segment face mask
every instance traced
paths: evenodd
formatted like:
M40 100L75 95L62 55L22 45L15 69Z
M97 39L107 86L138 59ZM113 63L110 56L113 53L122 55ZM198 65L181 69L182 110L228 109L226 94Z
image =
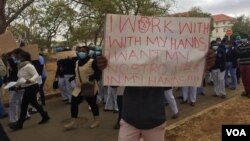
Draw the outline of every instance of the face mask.
M97 51L95 52L97 56L101 55L101 52L99 51Z
M20 64L22 62L20 60L16 60L14 61L16 64Z
M11 59L14 61L17 59L13 56L11 56Z
M86 58L87 57L87 53L83 52L79 52L78 55L79 58L82 59Z
M217 50L218 46L213 46L212 48L215 50Z
M89 56L93 56L95 52L96 51L90 50L89 51Z
M97 47L96 46L96 51L101 51L102 49L103 48Z

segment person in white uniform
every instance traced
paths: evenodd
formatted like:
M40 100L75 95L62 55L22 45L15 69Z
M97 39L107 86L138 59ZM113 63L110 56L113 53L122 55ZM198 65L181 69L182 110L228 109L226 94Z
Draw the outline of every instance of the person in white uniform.
M182 87L183 99L184 100L180 103L184 104L190 102L191 107L192 106L195 106L197 93L197 87Z
M178 117L179 113L175 98L173 94L173 88L169 89L165 89L164 92L165 98L167 101L170 107L173 114L171 117L173 119L179 118Z

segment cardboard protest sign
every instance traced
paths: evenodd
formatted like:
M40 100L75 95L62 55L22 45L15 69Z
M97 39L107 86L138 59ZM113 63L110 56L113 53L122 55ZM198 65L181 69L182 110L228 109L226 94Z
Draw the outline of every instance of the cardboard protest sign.
M200 86L203 78L205 59L205 54L207 53L209 44L210 24L210 18L165 17L128 16L124 15L116 15L110 14L106 16L105 35L105 44L104 55L108 60L108 67L104 70L103 77L104 85L119 86L164 86L162 87L171 86Z
M60 59L64 59L70 57L70 58L75 57L76 57L76 52L74 51L62 51L64 52L60 52L56 54L57 59L59 60Z
M28 45L24 47L20 48L27 52L31 55L31 60L38 60L39 58L39 51L38 44L32 44Z
M10 52L19 47L18 46L18 45L14 38L13 34L10 32L8 31L4 33L5 34L0 35L0 55L2 55L2 54Z

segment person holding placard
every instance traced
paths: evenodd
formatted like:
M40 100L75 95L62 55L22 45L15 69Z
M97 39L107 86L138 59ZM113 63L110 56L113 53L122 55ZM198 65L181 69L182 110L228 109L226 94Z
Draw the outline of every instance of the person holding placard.
M43 124L47 122L50 118L47 112L45 112L41 105L39 105L36 98L36 94L37 94L39 90L38 79L39 76L34 66L30 63L31 59L31 58L30 54L24 51L20 51L20 49L15 49L13 52L14 59L15 61L18 65L18 78L16 86L17 87L21 88L19 89L24 89L24 92L21 105L21 112L18 120L16 123L9 125L10 128L14 130L18 130L23 128L23 125L25 121L25 119L29 104L31 104L40 114L42 118L42 120L37 124Z
M124 92L123 101L122 118L120 122L119 141L139 141L141 137L146 141L165 141L165 123L166 119L165 110L164 87L126 87ZM210 69L214 65L215 61L215 56L214 52L210 50L207 55L206 68L205 72ZM108 62L106 58L100 55L97 59L97 64L98 68L102 70L106 68Z

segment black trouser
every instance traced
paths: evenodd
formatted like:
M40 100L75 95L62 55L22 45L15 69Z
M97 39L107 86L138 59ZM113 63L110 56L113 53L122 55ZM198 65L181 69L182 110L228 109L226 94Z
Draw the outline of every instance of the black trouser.
M0 125L0 141L10 141L10 140L7 135L3 128L1 122Z
M80 93L77 97L73 96L72 95L71 104L71 116L72 118L76 118L78 117L79 105L82 101L83 100L83 96L80 95ZM96 103L97 95L97 93L95 96L91 97L85 97L85 98L87 102L91 108L92 114L95 116L99 116L99 109Z
M240 68L238 66L236 69L237 82L240 83Z
M42 77L42 83L43 84L39 85L39 92L41 100L42 105L45 105L45 97L44 90L44 86L46 79L46 77Z
M121 95L117 96L117 103L119 112L118 115L117 123L119 124L119 123L121 119L122 107L122 102L123 104L122 100L123 102L123 97L124 96Z
M36 93L37 94L39 90L39 86L38 84L34 84L34 85L29 86L25 88L24 87L24 92L21 105L21 111L20 116L17 122L18 125L21 126L22 126L25 120L27 112L28 106L30 104L41 114L42 118L44 118L48 115L47 114L43 109L42 106L38 104L36 97Z

